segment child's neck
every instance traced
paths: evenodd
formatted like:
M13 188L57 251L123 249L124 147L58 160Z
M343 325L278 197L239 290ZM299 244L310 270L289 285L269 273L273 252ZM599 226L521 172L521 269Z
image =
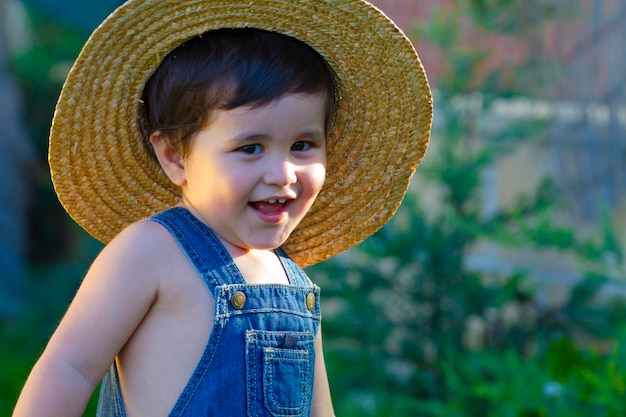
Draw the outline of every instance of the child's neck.
M279 258L273 250L248 250L227 248L237 266L248 284L271 284L275 283L282 284L290 284L287 275Z

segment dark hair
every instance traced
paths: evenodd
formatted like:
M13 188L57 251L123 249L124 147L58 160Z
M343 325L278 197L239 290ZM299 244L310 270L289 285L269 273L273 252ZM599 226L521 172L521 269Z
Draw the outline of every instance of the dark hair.
M244 105L261 106L288 93L311 93L326 92L328 96L326 123L327 130L331 122L335 100L332 73L322 57L308 45L292 37L258 29L247 28L243 29L223 29L207 32L184 43L168 54L145 86L142 97L144 110L141 119L145 145L153 152L149 141L150 135L159 130L172 146L184 152L189 139L209 122L212 110L228 110Z

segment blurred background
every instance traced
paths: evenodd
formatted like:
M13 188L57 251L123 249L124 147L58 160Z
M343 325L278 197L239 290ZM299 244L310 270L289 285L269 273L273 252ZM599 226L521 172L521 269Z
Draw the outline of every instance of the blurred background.
M388 14L413 41L430 78L435 104L432 143L401 208L390 223L357 248L306 270L323 291L325 352L336 411L338 416L626 416L626 303L626 269L623 250L626 244L626 24L626 4L620 0L377 0L372 3ZM0 299L0 416L9 415L23 383L101 246L68 218L52 190L46 159L48 129L64 78L90 32L121 1L35 0L0 0ZM85 415L94 415L94 400Z

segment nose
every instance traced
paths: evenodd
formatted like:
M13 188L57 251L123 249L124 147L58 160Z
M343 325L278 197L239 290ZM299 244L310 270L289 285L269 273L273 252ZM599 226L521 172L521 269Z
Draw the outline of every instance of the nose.
M280 160L269 163L266 170L264 178L265 183L269 185L275 185L282 186L291 185L297 182L297 174L296 176L297 167L294 163L288 160Z

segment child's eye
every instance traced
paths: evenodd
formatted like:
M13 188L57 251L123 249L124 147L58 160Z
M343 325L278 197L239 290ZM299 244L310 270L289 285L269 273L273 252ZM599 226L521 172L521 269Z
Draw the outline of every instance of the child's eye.
M239 148L238 150L244 153L251 154L256 154L261 152L262 151L262 147L258 144L249 144L251 145L246 145Z
M305 151L311 148L312 146L311 142L305 141L299 141L293 144L292 146L292 150L295 151Z

